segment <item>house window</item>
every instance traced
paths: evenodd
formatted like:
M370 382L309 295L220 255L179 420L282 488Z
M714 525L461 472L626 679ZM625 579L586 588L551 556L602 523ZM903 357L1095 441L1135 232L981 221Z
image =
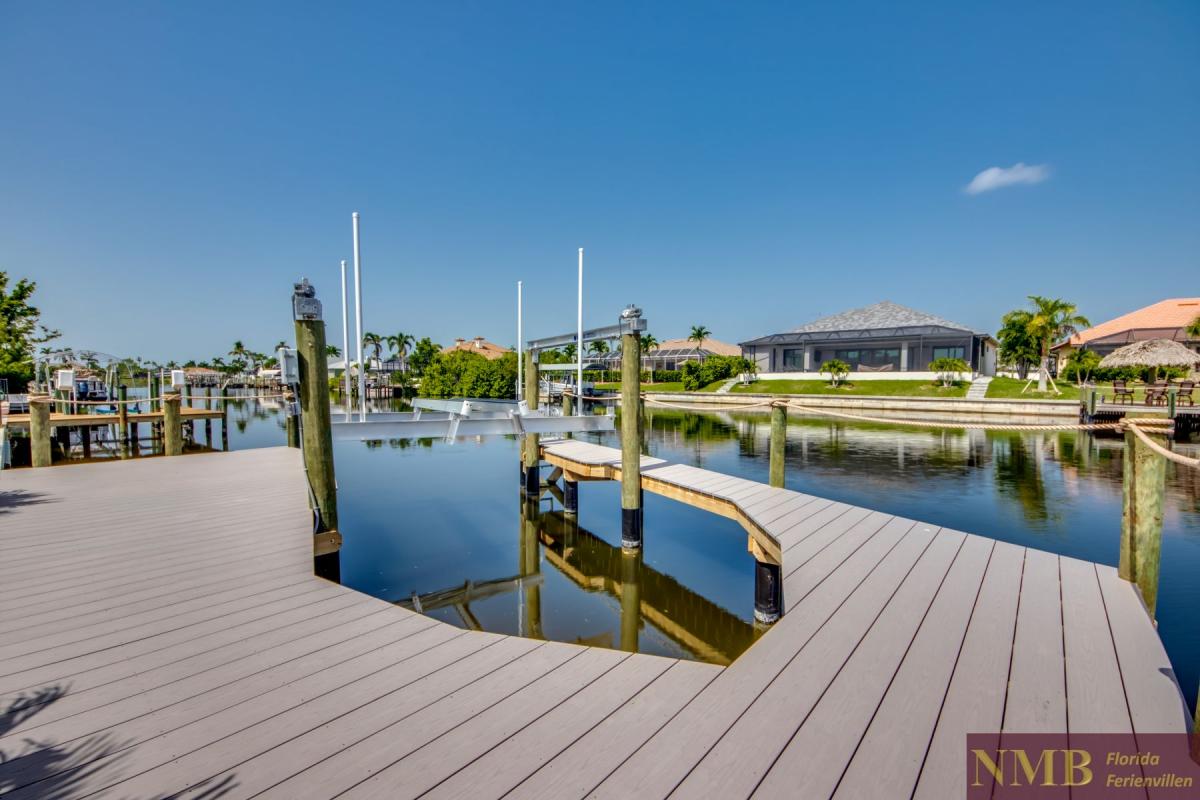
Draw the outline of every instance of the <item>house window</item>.
M783 365L785 370L800 371L804 369L804 351L801 347L800 349L783 349Z
M961 346L953 347L932 347L932 360L936 360L942 358L953 358L965 360L965 348Z
M853 369L864 367L876 369L890 365L893 369L900 369L900 348L871 348L869 349L836 350L834 358L846 362Z

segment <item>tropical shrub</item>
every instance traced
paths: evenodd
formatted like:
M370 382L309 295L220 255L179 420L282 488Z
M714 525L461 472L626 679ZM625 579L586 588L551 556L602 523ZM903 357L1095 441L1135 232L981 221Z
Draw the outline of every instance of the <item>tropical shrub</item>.
M1062 378L1075 381L1077 385L1081 386L1090 379L1101 361L1101 357L1098 353L1088 350L1073 350L1068 357L1060 372Z
M964 359L944 357L933 360L929 366L930 370L937 373L936 381L946 387L953 386L959 375L970 371L970 367Z
M730 378L744 372L751 372L755 366L747 359L740 356L720 356L714 355L707 358L702 362L690 361L682 363L679 373L685 391L696 391L713 382Z
M822 363L819 372L830 374L830 381L832 386L838 386L842 380L850 371L850 366L844 361L837 359L832 359Z
M490 360L479 354L466 351L452 351L448 353L439 353L425 369L420 388L420 396L437 398L466 397L505 399L515 399L517 371L517 358L515 353L507 353L499 359Z

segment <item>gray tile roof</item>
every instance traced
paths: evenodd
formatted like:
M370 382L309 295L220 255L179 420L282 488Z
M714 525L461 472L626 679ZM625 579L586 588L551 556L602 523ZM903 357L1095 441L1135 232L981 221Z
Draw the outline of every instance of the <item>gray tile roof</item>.
M973 331L970 327L888 301L884 301L865 307L846 311L819 319L794 329L791 333L805 333L858 330L885 329L906 327L937 326L966 331Z

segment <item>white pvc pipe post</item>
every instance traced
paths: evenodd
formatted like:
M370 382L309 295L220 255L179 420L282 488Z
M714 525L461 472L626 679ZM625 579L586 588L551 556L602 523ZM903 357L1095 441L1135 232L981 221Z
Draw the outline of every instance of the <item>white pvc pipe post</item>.
M360 421L366 421L365 370L365 363L363 359L363 338L361 268L359 227L359 212L353 212L352 217L353 245L353 258L356 316L356 355L358 363L358 377L357 382L359 393L359 407Z
M575 411L577 416L583 416L582 405L583 356L584 344L582 339L583 325L583 268L584 250L581 246L578 250L578 287L577 310L577 383L576 390L578 394Z
M353 397L349 367L350 354L348 332L349 328L348 313L348 300L346 266L346 262L343 258L340 263L341 273L342 328L343 336L343 346L342 350L344 370L345 416L347 422L350 418Z
M523 398L523 368L524 356L523 323L522 314L523 308L522 291L523 281L517 281L517 327L518 371L516 395L518 402Z

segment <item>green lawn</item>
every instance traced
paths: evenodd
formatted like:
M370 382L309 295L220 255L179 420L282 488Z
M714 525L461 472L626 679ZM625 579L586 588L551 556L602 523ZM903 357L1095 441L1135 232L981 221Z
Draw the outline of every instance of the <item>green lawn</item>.
M664 382L660 383L641 383L641 391L646 392L684 392L682 382ZM597 383L594 388L604 391L619 391L621 383ZM720 380L712 383L699 390L705 392L715 392L726 381Z
M1079 401L1079 391L1073 383L1059 380L1055 382L1061 393L1056 395L1052 390L1042 393L1036 392L1036 380L1030 386L1029 390L1022 394L1022 389L1028 381L1014 378L1002 377L996 377L988 386L986 398L1015 399L1037 399L1068 400ZM1111 386L1101 387L1101 391L1111 396Z
M844 383L835 388L823 380L760 380L747 385L736 384L731 391L738 393L802 394L817 395L863 395L886 396L941 397L953 398L965 396L969 384L963 383L945 387L926 380L894 380L862 381L855 383Z

